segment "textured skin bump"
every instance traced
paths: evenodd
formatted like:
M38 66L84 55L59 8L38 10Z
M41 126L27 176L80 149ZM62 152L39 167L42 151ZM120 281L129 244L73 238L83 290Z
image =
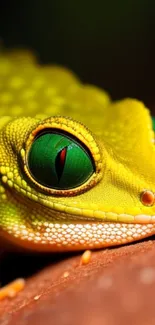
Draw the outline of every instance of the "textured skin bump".
M141 192L148 190L155 194L155 153L153 140L154 136L150 114L141 102L131 99L126 99L112 104L107 93L94 86L81 84L76 76L64 68L53 66L44 67L38 65L34 57L27 52L13 52L0 54L0 228L1 236L17 245L30 249L47 251L95 248L126 243L154 234L155 228L155 205L145 206L141 200ZM94 160L95 171L88 181L74 190L54 192L48 190L33 180L27 169L27 151L36 134L45 128L58 128L62 131L71 133L75 137L89 149Z

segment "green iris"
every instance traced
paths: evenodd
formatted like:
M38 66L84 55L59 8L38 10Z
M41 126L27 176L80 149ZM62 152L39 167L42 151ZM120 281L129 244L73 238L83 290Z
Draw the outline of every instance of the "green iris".
M63 133L55 131L51 131L47 130L47 131L41 134L37 137L32 144L28 156L28 166L32 176L37 182L47 187L59 190L68 189L74 188L79 186L86 182L94 172L94 164L91 155L87 149L77 140Z

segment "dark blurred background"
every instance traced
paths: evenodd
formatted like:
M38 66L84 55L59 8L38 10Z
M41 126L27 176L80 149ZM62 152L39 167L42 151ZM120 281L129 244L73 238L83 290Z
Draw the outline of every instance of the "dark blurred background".
M155 2L147 0L110 0L112 1L98 0L94 1L90 0L34 0L28 1L6 0L0 1L0 37L3 41L4 45L10 48L15 47L24 47L33 49L38 52L41 61L45 63L53 62L61 64L70 68L79 75L84 82L94 83L108 90L114 99L120 98L128 96L142 99L148 106L154 106L155 102L155 88L154 84L155 66Z

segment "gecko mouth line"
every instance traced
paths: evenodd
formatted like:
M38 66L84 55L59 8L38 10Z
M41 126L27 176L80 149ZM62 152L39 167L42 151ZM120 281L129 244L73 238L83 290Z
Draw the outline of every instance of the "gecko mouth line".
M85 220L91 221L93 221L98 222L96 221L105 222L110 222L131 223L135 224L141 223L139 224L155 223L155 215L149 215L140 213L136 215L134 215L127 213L119 213L107 211L96 209L73 207L75 206L69 206L53 202L50 202L40 197L39 199L39 203L43 204L45 208L46 207L51 211L55 212L55 216L56 215L60 212L63 220L67 218L67 220L76 220L76 221L80 220L87 221Z

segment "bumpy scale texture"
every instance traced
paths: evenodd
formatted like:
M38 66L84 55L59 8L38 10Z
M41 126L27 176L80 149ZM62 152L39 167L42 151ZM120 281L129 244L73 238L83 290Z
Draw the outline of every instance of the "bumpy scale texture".
M1 53L0 58L0 228L1 236L15 244L30 249L44 251L71 250L102 247L126 243L152 235L155 231L155 207L154 203L155 181L155 162L154 135L150 113L141 102L131 99L126 99L118 102L112 103L107 93L92 85L84 85L70 72L66 69L54 66L40 66L29 52L21 52ZM36 136L47 129L66 132L75 138L89 150L94 164L94 173L85 183L72 189L64 190L53 189L41 184L34 179L29 170L27 163L28 152ZM149 190L151 201L147 200Z

